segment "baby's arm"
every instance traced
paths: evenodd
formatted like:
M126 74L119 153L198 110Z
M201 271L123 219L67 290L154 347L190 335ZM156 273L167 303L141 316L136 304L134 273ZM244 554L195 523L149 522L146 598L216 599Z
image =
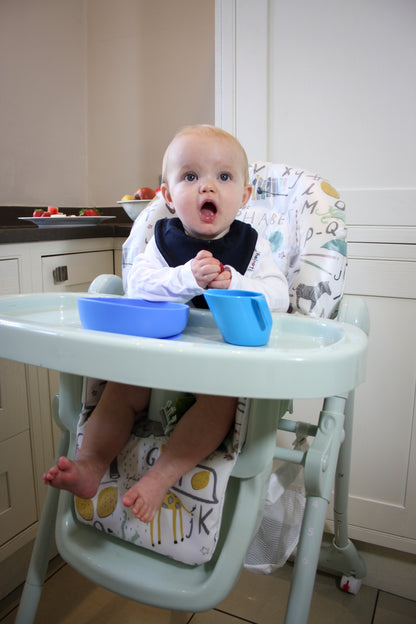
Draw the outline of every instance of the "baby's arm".
M192 260L177 267L168 266L152 237L144 252L136 256L127 277L127 289L126 294L131 297L143 298L152 301L172 301L185 303L194 297L203 293L204 289L198 285L191 268Z

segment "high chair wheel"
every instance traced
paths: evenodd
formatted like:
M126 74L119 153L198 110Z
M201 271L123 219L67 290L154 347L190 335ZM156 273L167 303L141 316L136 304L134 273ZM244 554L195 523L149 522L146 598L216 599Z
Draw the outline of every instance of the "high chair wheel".
M352 576L342 576L340 584L340 588L345 592L350 593L354 595L358 594L362 584L362 580L356 578Z

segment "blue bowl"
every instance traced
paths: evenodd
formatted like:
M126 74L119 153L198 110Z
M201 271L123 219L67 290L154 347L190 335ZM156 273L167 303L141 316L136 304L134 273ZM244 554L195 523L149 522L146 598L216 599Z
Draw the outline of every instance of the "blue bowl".
M189 306L185 304L169 302L151 302L146 300L121 297L114 298L110 297L83 297L78 299L78 309L82 326L87 329L154 338L169 338L180 334L186 326L189 314Z

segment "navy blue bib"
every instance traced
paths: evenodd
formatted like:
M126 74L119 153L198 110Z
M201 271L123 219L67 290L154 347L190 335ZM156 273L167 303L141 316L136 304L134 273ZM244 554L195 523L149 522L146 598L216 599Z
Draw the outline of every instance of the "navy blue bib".
M250 225L237 220L232 223L229 232L222 238L211 240L197 239L186 234L178 217L162 219L156 222L154 231L155 241L160 252L169 266L174 267L182 265L196 256L200 250L209 250L222 264L231 266L242 275L246 272L254 251L258 236L257 232ZM192 299L193 304L199 308L208 308L205 298L201 295Z

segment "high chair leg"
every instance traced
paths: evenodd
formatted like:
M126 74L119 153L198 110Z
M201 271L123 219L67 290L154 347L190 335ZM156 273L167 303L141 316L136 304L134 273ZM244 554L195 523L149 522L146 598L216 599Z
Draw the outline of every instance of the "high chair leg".
M307 452L305 463L305 485L307 498L299 543L296 555L292 581L285 619L285 624L306 624L308 619L316 572L318 564L327 510L334 480L339 450L343 437L344 410L346 397L332 397L325 400L315 438L311 447Z
M25 583L16 618L15 624L32 624L35 618L47 569L51 548L55 533L55 523L59 498L60 490L52 487L48 487ZM80 403L78 399L81 395L82 377L61 373L60 390L61 400L58 396L54 398L52 405L52 412L55 421L60 428L61 432L56 455L56 459L63 455L67 455L70 443L70 431L73 427L80 410ZM66 383L62 383L63 377Z
M35 618L41 594L48 565L49 557L55 532L55 523L60 490L48 486L48 489L32 553L29 567L15 622L15 624L32 624ZM62 431L58 445L57 456L66 455L69 443L69 431Z
M366 568L365 563L348 536L348 519L347 515L352 441L353 415L354 392L350 392L346 403L344 427L345 437L340 449L335 480L334 495L334 539L330 545L322 548L319 563L322 567L338 572L344 575L362 579L366 574Z
M329 502L319 497L308 497L306 502L301 534L295 560L295 564L292 576L290 595L288 600L284 624L307 624L310 609L323 532Z

